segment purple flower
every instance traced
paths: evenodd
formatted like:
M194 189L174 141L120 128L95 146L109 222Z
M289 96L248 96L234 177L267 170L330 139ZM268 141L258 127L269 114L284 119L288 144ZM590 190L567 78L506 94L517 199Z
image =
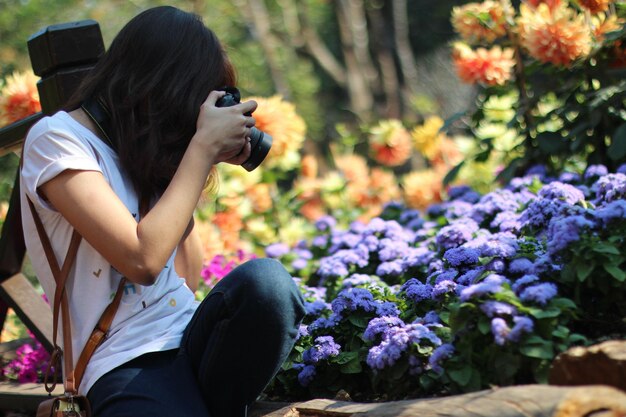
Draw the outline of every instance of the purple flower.
M623 164L619 166L616 171L618 173L626 174L626 164Z
M512 233L508 232L499 232L492 234L484 234L479 236L465 245L467 247L477 249L480 257L496 257L505 259L510 258L516 255L519 249L519 245L517 241L517 237Z
M456 283L451 280L443 280L435 285L432 291L432 297L437 298L443 295L450 293L454 293L456 287Z
M406 282L402 285L401 289L405 294L407 298L415 303L419 303L425 300L430 300L432 297L433 286L429 284L424 284L414 278L412 278Z
M467 301L473 298L477 298L484 295L489 294L493 294L501 291L503 283L507 282L506 278L500 275L494 274L489 274L482 282L475 284L471 285L461 291L460 297L461 301Z
M463 285L470 285L474 283L484 272L484 269L480 268L475 268L467 271L456 279L457 283Z
M571 172L566 172L568 171L561 173L558 180L560 182L574 184L580 182L581 178L581 175L577 173Z
M289 246L283 243L273 243L275 244L268 245L265 250L267 256L271 258L279 258L287 254L290 250Z
M407 242L401 241L395 241L388 238L384 238L379 241L379 246L378 255L380 260L384 262L391 261L395 260L402 257L407 251L409 246L408 246Z
M314 364L340 354L341 346L335 342L333 336L320 336L315 339L315 344L310 348L303 352L303 362L306 364Z
M493 229L497 229L501 232L519 232L522 226L519 220L522 215L509 211L504 212L499 212L489 226Z
M480 253L478 249L465 246L461 246L459 247L453 248L446 251L444 255L444 259L453 267L458 267L462 265L472 265L477 263L480 257Z
M313 333L322 330L326 330L334 328L339 322L341 318L338 314L331 314L328 318L324 317L320 317L311 323L308 327L309 333Z
M609 203L604 206L599 208L592 213L598 221L604 226L611 224L614 222L621 221L623 222L626 217L626 200L617 200Z
M626 175L621 173L614 174L608 174L601 177L593 184L592 189L596 195L594 202L596 204L606 203L626 198Z
M466 185L459 186L453 186L448 189L448 195L450 200L459 200L473 204L479 201L481 195L476 192L470 187Z
M307 325L303 324L300 324L296 338L297 341L303 337L309 336L309 331Z
M492 319L491 324L491 330L494 337L494 340L497 345L502 346L506 343L509 334L511 330L505 320L501 318L497 317Z
M527 302L531 301L539 304L544 305L557 294L557 288L555 283L543 283L529 286L522 290L519 296L522 301Z
M566 249L570 244L579 240L581 232L588 229L593 229L594 223L579 215L563 217L554 218L550 221L548 229L548 238L547 243L548 251L552 256Z
M335 314L340 315L345 311L355 311L358 309L368 312L376 311L376 304L373 295L369 290L362 288L350 288L340 291L337 297L331 303L332 310Z
M378 281L370 275L362 274L353 274L346 278L342 282L342 288L345 289L359 286L368 285Z
M388 262L384 262L379 265L376 270L376 275L383 277L388 276L399 276L405 272L403 263L400 259Z
M574 205L584 200L584 196L582 192L574 186L556 181L543 186L538 193L539 197L550 200L558 200L570 205Z
M539 277L533 274L527 274L518 279L513 283L511 287L514 292L518 294L524 288L529 284L539 281Z
M326 215L321 217L315 222L315 226L318 231L326 231L330 230L335 226L337 222L336 219L331 216Z
M349 273L347 266L342 260L334 256L330 256L321 259L317 273L323 278L347 276Z
M498 317L507 315L512 316L517 313L517 309L512 305L504 302L489 300L482 304L480 307L487 317L492 318L498 316Z
M429 265L436 255L437 254L426 247L419 247L417 248L409 248L403 258L404 267L409 268L425 266Z
M400 310L394 302L387 301L376 304L376 314L379 316L387 316L391 317L400 315Z
M414 344L420 344L425 342L429 342L434 345L440 345L441 341L430 329L420 324L413 323L402 327L398 326L389 328L385 333L382 342L378 345L372 347L369 351L366 362L373 369L383 369L387 367L393 366L396 362L407 349Z
M532 261L527 258L516 258L511 261L508 269L510 273L515 274L523 274L532 273L534 266Z
M318 235L313 238L311 243L312 247L323 248L327 246L329 240L328 236L324 235Z
M316 374L315 366L311 365L305 365L307 366L302 366L300 371L298 375L298 380L301 386L306 387L312 382ZM294 367L295 369L295 364Z
M508 336L508 340L512 342L519 342L523 334L532 332L534 327L533 321L529 318L525 316L518 316L513 318L514 325L510 332Z
M437 245L442 251L459 246L471 239L473 235L479 228L477 223L470 219L466 219L464 220L459 220L451 224L440 229L435 238Z
M587 180L592 180L594 179L605 175L608 174L608 170L606 166L598 164L596 165L589 165L585 171L584 174L584 179Z
M437 347L432 353L429 359L429 364L432 370L438 373L443 373L443 369L440 364L452 356L455 351L454 345L447 343Z
M499 189L484 195L474 206L470 214L471 218L479 224L483 223L485 221L489 221L494 218L497 213L505 211L511 211L515 212L519 209L520 203L516 200L515 196L511 191L504 189Z
M433 310L432 310L427 313L426 313L422 319L422 324L423 324L427 326L433 324L440 324L441 322L440 318L437 312Z
M300 271L306 268L306 267L308 263L306 259L301 258L297 258L291 262L291 267L296 271Z
M367 327L363 334L363 339L367 341L374 341L378 335L384 335L390 328L395 327L401 327L406 324L399 318L395 316L383 316L374 318L369 322Z
M305 302L304 305L305 311L307 316L318 316L325 311L330 309L329 304L321 300L317 300L312 302Z

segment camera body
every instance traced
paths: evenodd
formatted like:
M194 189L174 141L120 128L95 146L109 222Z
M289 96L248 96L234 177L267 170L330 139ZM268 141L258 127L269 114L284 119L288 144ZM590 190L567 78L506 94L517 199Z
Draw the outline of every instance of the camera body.
M250 135L251 153L248 159L240 165L249 172L258 167L268 154L271 148L273 140L271 136L264 132L254 127L251 130ZM229 107L240 103L240 93L238 89L234 87L225 87L218 90L227 92L216 103L216 107ZM251 116L251 114L246 114L247 116Z

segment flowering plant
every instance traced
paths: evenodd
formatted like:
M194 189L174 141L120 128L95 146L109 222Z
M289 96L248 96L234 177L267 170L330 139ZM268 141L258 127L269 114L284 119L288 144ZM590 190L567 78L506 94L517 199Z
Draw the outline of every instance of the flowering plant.
M514 113L501 123L514 133L515 140L509 144L502 161L506 166L498 176L506 180L539 162L555 172L591 164L603 164L613 170L626 161L626 120L622 110L626 97L626 85L623 80L626 4L610 0L576 1L570 0L523 0L517 8L508 0L495 1L487 0L454 7L450 21L461 39L453 45L453 58L460 80L481 85L477 107L463 127L476 138L478 145L468 161L487 161L497 147L500 134L483 135L485 124L490 124L484 106L494 98L515 96ZM462 161L447 177L453 179L466 161Z
M608 295L622 299L626 295L620 282L624 277L623 232L626 222L624 175L626 164L613 174L604 167L591 167L582 174L567 172L551 178L544 167L536 167L501 188L482 195L465 186L452 187L443 203L430 205L424 213L397 203L388 204L379 217L341 227L330 215L317 220L315 237L292 246L276 243L266 255L282 260L296 277L305 297L306 315L294 349L265 394L271 398L303 399L313 396L333 397L341 389L357 400L384 400L472 391L494 385L545 382L550 363L555 356L574 344L586 343L600 336L591 323L614 317L613 305L601 301ZM605 272L591 278L584 271L572 281L569 262L584 250L589 251L586 261ZM587 296L587 279L592 279L599 292L588 302L579 302ZM626 334L620 320L613 320L613 334Z

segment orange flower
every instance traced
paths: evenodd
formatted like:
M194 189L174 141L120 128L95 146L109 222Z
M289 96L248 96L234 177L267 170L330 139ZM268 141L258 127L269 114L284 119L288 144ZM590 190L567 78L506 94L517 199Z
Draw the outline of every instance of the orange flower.
M301 166L301 175L306 178L316 178L318 171L318 163L315 157L311 155L306 155L302 157Z
M442 176L433 170L422 170L420 171L414 171L404 176L402 180L405 201L408 206L413 208L422 210L433 203L441 201L442 187Z
M374 159L379 163L388 167L399 166L405 163L409 158L411 154L411 138L409 133L399 120L384 120L370 130L370 152Z
M37 87L37 78L32 71L21 72L14 73L6 79L6 84L0 92L0 124L5 125L15 122L37 112L41 111L41 107Z
M273 140L272 147L263 166L270 168L278 168L284 170L290 170L296 168L300 165L300 156L299 152L305 140L306 126L304 120L296 113L294 104L284 101L279 95L268 98L254 97L248 98L257 101L258 106L253 115L256 120L256 128L272 136Z
M348 182L357 183L368 182L369 171L366 160L361 156L353 154L346 154L335 157L335 166L341 171L342 171Z
M608 16L603 13L599 13L592 18L593 28L594 26L593 33L594 37L597 42L602 43L604 40L606 34L620 29L624 26L624 20L619 18L615 15Z
M213 223L218 227L225 250L233 251L239 248L240 237L240 233L243 228L243 222L238 211L230 208L229 210L215 213L213 219Z
M430 161L432 165L436 170L440 169L447 170L461 162L463 155L455 141L445 136L443 136L436 153Z
M421 126L417 126L410 132L413 139L414 147L430 161L436 154L443 135L441 135L440 130L444 126L444 122L439 116L432 116L427 118Z
M579 0L579 4L584 8L588 10L593 14L597 14L598 13L608 11L610 4L614 1L610 0Z
M246 195L250 200L252 204L253 210L256 213L264 213L268 211L272 208L273 204L270 191L270 184L264 183L258 183L246 190Z
M541 4L546 4L551 10L556 8L560 6L561 2L561 0L526 0L526 2L534 8L536 8Z
M577 59L588 55L591 49L591 31L584 21L584 17L565 5L552 10L545 4L540 4L536 9L532 9L523 4L520 7L520 16L517 21L520 32L521 44L532 57L544 63L551 63L558 66L567 66Z
M452 11L451 22L456 32L466 41L470 43L475 43L483 41L492 42L498 38L506 35L506 21L503 8L500 2L488 0L480 3L471 3L460 6L454 7Z
M479 48L474 51L465 44L455 43L453 50L453 59L456 67L457 73L462 81L472 84L479 83L490 86L497 85L503 85L512 78L512 70L515 64L514 58L514 51L510 48L501 49L498 45L488 50L484 48Z
M326 214L325 208L322 199L318 197L305 202L300 208L300 214L310 221L314 221Z

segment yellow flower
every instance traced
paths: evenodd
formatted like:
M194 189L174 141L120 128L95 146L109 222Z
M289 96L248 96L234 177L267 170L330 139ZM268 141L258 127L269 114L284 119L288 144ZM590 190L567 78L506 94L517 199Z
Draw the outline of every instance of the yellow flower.
M610 0L579 0L579 4L584 8L588 10L593 14L608 11L610 4L614 1Z
M304 238L302 237L307 235L307 231L311 231L312 226L311 222L299 217L293 217L291 221L281 227L278 234L278 240L292 247Z
M275 232L265 220L261 218L256 218L246 222L246 231L250 233L260 245L267 245L276 242L277 238Z
M526 0L526 2L534 8L536 8L541 4L545 4L551 9L553 9L559 7L561 3L561 0Z
M24 118L30 115L41 111L41 107L37 87L37 78L31 70L24 72L15 72L6 79L6 83L0 92L0 125L7 125Z
M596 41L600 43L604 41L606 34L611 32L616 31L622 28L624 24L624 20L619 18L615 15L608 16L604 13L598 13L597 15L593 16L592 20L593 28L593 34Z
M403 177L402 182L404 198L408 206L417 209L423 210L430 204L441 201L442 185L442 176L433 170L412 171Z
M551 63L558 66L568 66L574 61L588 55L591 49L591 29L585 24L583 15L576 12L564 4L552 10L545 4L540 4L535 10L523 3L520 7L520 16L517 21L520 32L521 44L532 57L544 63Z
M399 120L392 119L390 120L384 120L370 130L370 152L373 158L380 164L390 167L399 166L405 163L409 158L411 154L411 138L409 133Z
M483 41L488 42L492 42L506 34L506 21L502 5L500 2L488 0L480 3L471 3L460 6L454 7L452 11L451 22L456 32L466 41L470 43L477 43Z
M480 48L473 50L466 45L461 43L455 43L452 55L457 73L462 81L472 84L479 83L490 86L497 85L503 85L512 78L512 70L515 65L513 49L496 46L490 49Z
M441 139L440 129L444 126L444 122L439 116L431 116L426 119L422 125L416 127L410 132L413 139L414 147L429 160L435 156Z
M274 96L269 98L255 97L248 98L257 101L258 106L253 115L256 120L256 128L272 136L273 140L272 148L262 166L269 168L279 168L285 170L290 170L299 167L300 161L299 152L305 140L306 128L305 121L296 113L294 104L285 101L279 96Z

